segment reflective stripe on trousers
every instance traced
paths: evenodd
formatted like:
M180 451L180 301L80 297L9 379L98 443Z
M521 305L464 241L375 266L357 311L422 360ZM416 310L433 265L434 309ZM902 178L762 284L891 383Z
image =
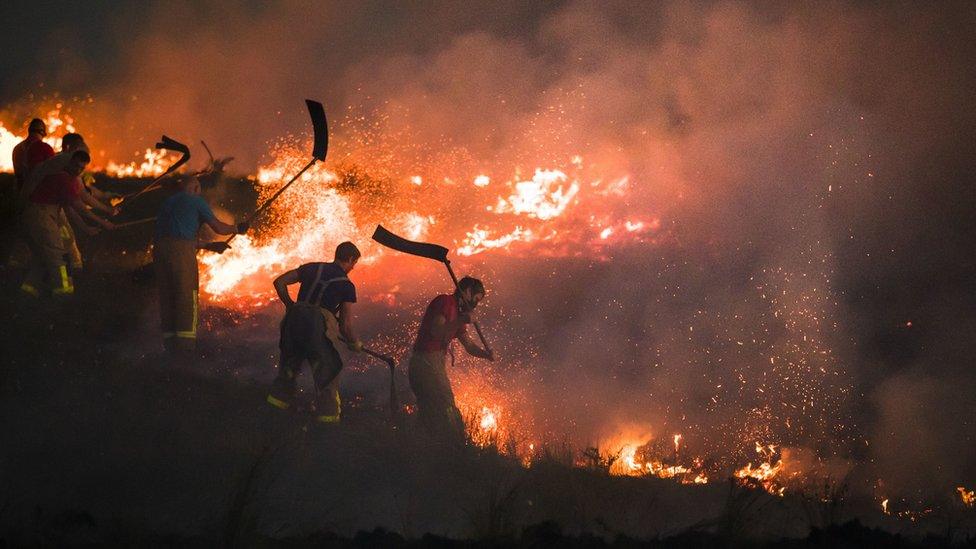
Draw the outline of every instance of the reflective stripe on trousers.
M155 264L159 297L159 310L161 331L164 339L178 338L188 343L196 339L199 314L198 291L198 269L196 257L196 241L165 237L157 239L153 248L153 256Z

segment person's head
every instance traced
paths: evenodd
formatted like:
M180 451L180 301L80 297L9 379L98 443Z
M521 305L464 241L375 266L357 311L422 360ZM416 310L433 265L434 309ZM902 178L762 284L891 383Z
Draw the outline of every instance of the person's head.
M175 178L174 182L174 186L177 191L182 191L194 195L199 195L201 192L201 184L198 178L193 175L183 175L185 176Z
M43 137L47 135L47 129L46 125L43 120L37 118L33 118L30 122L28 126L28 135L36 135L40 137Z
M87 147L81 134L75 133L69 133L64 135L61 146L62 152L69 152L77 150L87 150Z
M478 279L469 276L465 276L458 281L459 294L473 309L484 297L486 292L483 283Z
M361 252L359 250L352 242L346 241L338 245L335 252L335 262L347 273L353 269L361 256Z
M65 169L65 171L71 175L76 177L82 174L85 168L90 163L90 155L85 150L75 150L73 153Z

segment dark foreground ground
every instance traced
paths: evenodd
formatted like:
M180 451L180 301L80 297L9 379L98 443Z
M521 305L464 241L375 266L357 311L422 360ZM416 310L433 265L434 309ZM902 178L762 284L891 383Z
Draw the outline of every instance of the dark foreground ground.
M879 515L875 502L825 501L797 496L781 498L721 481L704 486L682 486L662 479L612 477L599 468L575 468L573 451L554 448L528 468L490 448L455 451L433 444L414 429L410 416L394 429L385 406L383 370L349 371L343 381L344 421L336 426L317 425L267 407L262 400L275 363L274 318L243 318L213 307L203 312L206 334L195 357L176 363L162 353L156 338L155 289L130 277L149 228L116 236L111 246L90 240L91 271L77 279L78 293L69 301L31 300L17 294L20 272L6 269L0 281L2 371L0 379L0 546L104 544L112 545L343 546L611 546L710 547L718 545L763 545L771 547L851 547L974 544L963 518L949 517L923 531Z

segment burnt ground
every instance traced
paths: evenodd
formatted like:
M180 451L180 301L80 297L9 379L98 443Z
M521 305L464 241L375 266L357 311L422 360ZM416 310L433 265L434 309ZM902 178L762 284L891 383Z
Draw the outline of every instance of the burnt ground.
M336 426L310 424L304 418L270 409L263 401L276 357L273 317L241 318L218 308L205 309L200 350L190 359L175 362L162 353L155 336L155 292L150 282L133 280L130 271L141 262L149 227L123 235L99 236L82 242L92 260L89 271L77 279L77 294L67 301L31 300L18 295L19 270L6 269L0 282L2 367L0 399L0 545L125 544L411 546L559 545L563 546L636 545L701 547L722 544L759 544L780 547L916 546L970 541L973 530L962 527L973 517L939 516L923 530L880 515L875 502L838 498L825 500L789 495L783 499L727 482L691 487L656 478L611 477L598 465L575 468L573 451L554 447L528 468L490 448L453 451L424 438L408 417L394 428L384 405L385 373L380 368L349 371L343 379L344 421Z

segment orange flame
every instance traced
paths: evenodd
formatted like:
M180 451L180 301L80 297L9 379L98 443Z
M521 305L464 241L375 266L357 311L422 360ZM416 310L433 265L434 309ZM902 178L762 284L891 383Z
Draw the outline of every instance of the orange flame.
M172 156L165 151L153 149L146 149L142 155L143 159L126 163L109 160L104 169L105 173L114 177L155 177L161 175L172 162L167 160ZM41 118L47 126L48 135L42 140L56 150L60 150L63 134L77 132L75 119L70 115L64 112L64 104L58 102ZM0 121L0 172L13 172L12 153L14 147L27 137L26 128L20 131L9 130ZM93 154L93 164L96 159ZM136 157L141 153L135 152ZM96 165L93 169L99 169Z
M751 479L762 485L769 493L780 496L784 495L786 488L779 483L776 477L784 469L786 462L782 456L776 457L776 445L763 445L756 441L756 453L765 461L754 467L751 462L734 473L735 477L744 480Z
M647 448L653 439L649 429L633 426L628 426L621 429L618 434L602 442L601 446L611 455L616 455L616 459L611 463L609 472L613 475L644 476L653 476L665 479L675 479L684 484L708 484L708 476L702 469L702 462L698 459L693 460L692 465L670 464L661 459L638 459L641 448ZM676 454L682 436L678 434L672 437Z
M62 103L58 103L41 118L45 123L49 134L42 140L57 150L61 145L61 137L54 134L75 133L74 119L68 115L62 115L61 111L63 107ZM12 154L15 147L28 136L24 127L21 131L9 130L0 121L0 171L7 172L13 172Z
M956 487L960 495L963 504L969 507L973 507L976 503L976 491L969 490L962 486Z
M580 183L574 180L564 189L563 184L567 182L566 174L558 170L550 170L536 169L535 174L531 180L516 182L512 194L506 198L500 197L494 209L495 213L512 213L518 215L524 215L542 220L552 219L562 214L570 203L577 195L580 189Z

